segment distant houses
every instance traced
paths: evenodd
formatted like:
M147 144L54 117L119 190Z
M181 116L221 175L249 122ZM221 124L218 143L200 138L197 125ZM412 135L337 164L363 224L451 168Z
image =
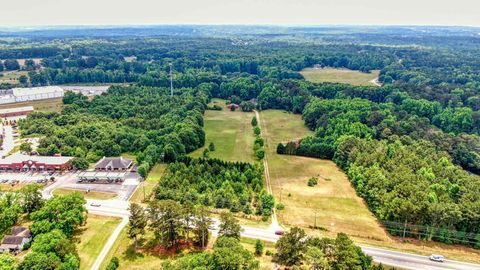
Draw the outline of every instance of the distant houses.
M235 110L238 109L240 106L239 105L234 103L231 103L225 106L230 110L232 110L232 106Z
M24 246L27 242L31 241L32 237L30 230L28 228L19 226L14 226L11 231L11 234L4 237L0 245L0 253L7 252L18 252L22 250Z

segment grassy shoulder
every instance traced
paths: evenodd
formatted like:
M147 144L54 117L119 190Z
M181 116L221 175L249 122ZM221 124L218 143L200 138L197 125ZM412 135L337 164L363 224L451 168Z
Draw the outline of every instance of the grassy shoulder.
M209 153L211 158L217 158L230 161L254 162L253 151L253 145L255 138L252 129L251 120L254 115L254 112L243 112L239 109L233 112L225 107L225 100L219 99L213 99L210 105L216 104L224 108L220 111L206 110L204 117L204 128L206 135L206 141L205 146L191 153L191 157L201 157L205 148L212 142L215 144L215 151Z
M120 222L119 218L101 216L90 214L88 216L86 225L79 229L75 237L76 244L81 262L81 270L86 269L84 270L90 269L104 245L107 241L111 234L111 233Z
M105 258L100 268L101 269L105 269L111 259L115 256L120 259L120 264L118 270L129 269L150 270L157 269L161 269L161 264L168 258L166 257L157 255L148 251L139 248L135 251L133 241L134 240L128 239L127 228L124 228L116 240L114 244Z
M65 195L69 194L73 192L81 192L85 199L87 199L106 200L113 199L118 195L114 193L103 192L91 191L88 192L83 190L74 189L58 188L52 191L53 195Z
M139 247L136 251L134 248L133 240L129 239L127 233L127 229L124 228L109 252L101 266L100 269L104 269L115 255L120 260L120 264L118 270L149 270L160 269L163 262L168 259L173 260L178 256L181 256L191 251L185 250L178 254L171 256L160 255L148 249ZM264 255L267 250L273 253L275 252L274 243L264 242L265 246L264 253L262 256L258 256L254 257L260 262L260 270L272 269L273 265L271 256ZM255 248L255 239L246 238L242 238L241 243L245 248L251 252L253 252ZM216 239L211 236L206 252L211 250Z
M133 194L130 199L130 202L134 203L138 203L140 204L142 203L152 195L152 192L154 188L158 182L161 178L167 166L166 164L161 164L159 163L152 168L147 177L144 181L142 181Z
M345 83L353 85L362 86L373 86L377 84L375 82L378 78L379 74L379 70L374 70L369 73L346 69L326 68L321 69L311 68L305 68L300 72L303 77L308 81L316 83L330 82L335 83Z

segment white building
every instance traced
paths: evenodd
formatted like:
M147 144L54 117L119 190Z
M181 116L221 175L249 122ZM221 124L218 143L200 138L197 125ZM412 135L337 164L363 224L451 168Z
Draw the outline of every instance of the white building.
M0 96L0 104L4 104L11 103L26 101L40 100L45 99L60 98L64 96L64 91L61 87L55 86L47 86L43 87L21 88L14 88L10 90L8 94L6 93Z

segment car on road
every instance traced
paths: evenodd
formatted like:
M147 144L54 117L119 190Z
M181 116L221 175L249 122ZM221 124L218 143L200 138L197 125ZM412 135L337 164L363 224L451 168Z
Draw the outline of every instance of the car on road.
M437 262L444 262L445 260L444 256L435 254L433 254L428 258L431 260Z
M99 207L102 205L99 203L92 202L91 204L90 202L90 206L95 207Z
M284 233L284 231L282 230L276 230L275 233L277 235L283 235Z

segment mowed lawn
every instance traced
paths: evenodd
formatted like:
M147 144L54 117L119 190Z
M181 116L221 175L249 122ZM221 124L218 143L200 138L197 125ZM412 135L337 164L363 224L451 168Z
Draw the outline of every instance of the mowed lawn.
M324 68L323 69L307 68L300 72L305 79L305 80L316 83L330 82L337 83L345 83L353 85L364 86L372 86L377 84L371 81L377 80L379 75L379 70L375 70L369 73L346 69Z
M102 216L90 214L88 216L86 225L80 229L80 230L75 236L77 243L76 243L81 263L81 270L86 269L84 270L90 269L113 231L120 222L120 218Z
M58 188L52 191L53 195L59 195L61 196L70 194L74 192L78 192L82 194L83 195L85 199L108 200L117 197L117 194L114 193L104 192L91 191L87 192L85 190L71 189L62 188Z
M261 112L262 135L266 138L268 147L267 155L273 192L277 200L285 205L285 209L277 212L279 221L286 226L298 226L306 228L313 226L316 218L317 225L327 229L326 233L332 236L339 232L344 232L352 236L363 238L374 238L380 240L388 239L386 234L361 198L357 196L347 177L332 161L295 156L281 155L276 154L276 147L279 142L286 142L292 139L298 139L313 134L304 125L300 115L296 115L277 110L267 110ZM312 176L319 177L319 184L314 187L307 186L307 180Z
M201 157L205 148L209 146L210 142L213 142L215 146L215 151L209 153L211 158L218 158L229 161L254 162L253 151L254 136L251 124L251 120L254 115L254 112L243 112L239 109L233 112L225 107L225 101L220 99L213 99L210 105L217 104L224 109L220 111L206 110L204 117L204 128L206 135L206 145L190 154L194 157Z

